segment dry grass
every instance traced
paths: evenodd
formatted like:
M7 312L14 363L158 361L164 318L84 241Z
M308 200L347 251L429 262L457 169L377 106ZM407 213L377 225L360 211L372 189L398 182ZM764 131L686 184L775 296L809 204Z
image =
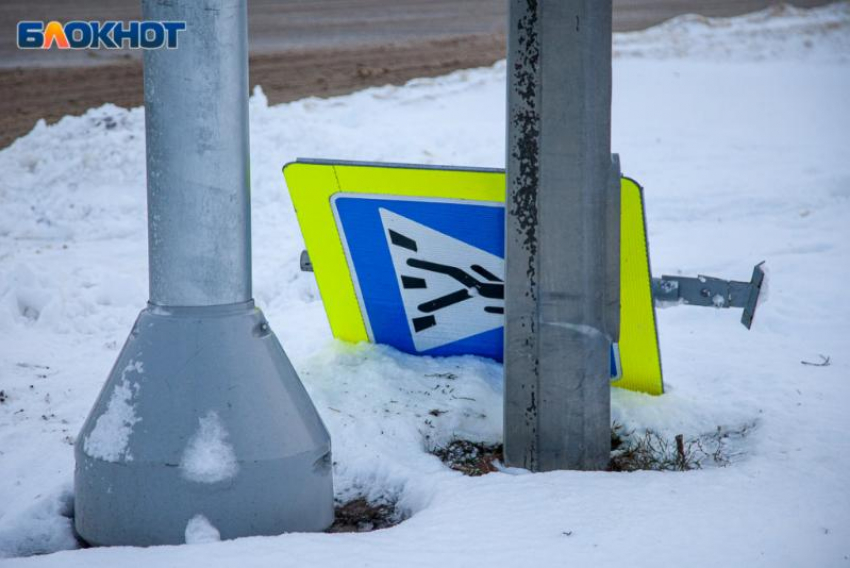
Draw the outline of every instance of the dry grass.
M752 422L733 429L718 426L716 431L690 437L681 434L670 437L652 430L636 431L626 431L622 425L615 423L611 431L611 459L606 470L614 472L627 472L643 470L658 471L686 471L711 466L727 466L742 453L735 448L735 442L747 436L755 426ZM503 449L501 444L490 444L454 438L448 444L431 448L429 452L436 456L449 468L471 476L481 476L498 470L495 463L503 461Z
M397 507L395 501L387 499L376 501L370 501L363 497L359 497L343 503L338 503L335 508L335 519L333 524L326 532L333 533L368 532L395 526L406 518Z
M622 472L645 470L660 471L685 471L699 469L709 465L725 467L741 454L733 448L734 442L747 436L755 426L752 422L736 428L726 428L718 426L716 431L692 437L686 437L680 434L670 438L652 430L646 430L638 434L634 431L626 431L622 425L615 423L612 428L612 452L608 470Z
M430 452L442 460L449 468L463 473L469 476L478 476L497 471L494 462L503 460L502 444L488 444L459 439L454 439L445 446L433 448Z

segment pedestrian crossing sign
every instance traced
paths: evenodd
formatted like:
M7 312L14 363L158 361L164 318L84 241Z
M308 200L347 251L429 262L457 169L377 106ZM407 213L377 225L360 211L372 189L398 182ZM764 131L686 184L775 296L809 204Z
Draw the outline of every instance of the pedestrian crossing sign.
M504 243L499 234L504 210L493 202L470 203L458 200L338 193L332 197L331 203L339 228L349 270L352 275L359 304L367 315L364 320L368 337L374 342L392 345L406 352L439 356L472 354L501 359L503 316L503 281L495 275L504 273Z
M504 330L504 170L309 160L301 160L285 165L284 173L334 337L351 342L368 341L389 345L409 353L437 356L472 354L502 360ZM611 374L614 385L658 395L663 389L652 299L640 187L623 177L622 190L621 334L611 351Z

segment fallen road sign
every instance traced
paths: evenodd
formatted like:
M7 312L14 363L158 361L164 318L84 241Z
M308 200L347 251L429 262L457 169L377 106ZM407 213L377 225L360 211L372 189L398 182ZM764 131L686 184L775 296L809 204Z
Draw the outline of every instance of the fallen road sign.
M351 342L368 341L390 345L408 353L439 356L471 354L502 360L504 330L504 170L312 160L301 160L284 166L284 173L309 255L307 261L314 272L334 337ZM621 340L611 348L612 385L656 395L664 392L652 292L641 188L635 181L622 177L621 250Z

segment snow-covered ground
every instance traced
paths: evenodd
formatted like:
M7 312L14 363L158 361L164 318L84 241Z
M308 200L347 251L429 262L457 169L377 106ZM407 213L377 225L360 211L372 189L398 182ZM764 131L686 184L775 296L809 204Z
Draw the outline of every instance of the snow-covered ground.
M337 344L330 335L312 275L298 272L301 239L280 169L297 156L488 166L504 165L504 64L326 100L311 99L270 107L259 90L251 99L252 176L255 295L308 387L333 436L337 494L393 498L412 517L394 528L361 534L297 534L219 542L205 518L194 519L187 535L193 546L78 550L71 529L73 458L71 445L147 295L143 110L106 106L48 127L41 123L0 155L0 557L50 553L6 562L30 566L469 566L850 566L850 363L850 303L845 295L850 273L850 3L806 11L784 8L729 20L684 17L650 30L615 36L613 141L626 173L645 185L653 271L748 279L754 262L768 260L771 292L749 333L737 322L741 312L680 307L658 312L667 394L656 398L613 389L613 415L628 430L654 429L667 438L746 428L747 434L727 440L732 463L686 472L492 474L472 479L448 469L426 450L455 436L496 443L501 437L501 366L476 358L418 359L380 346ZM822 354L830 357L829 367L802 365Z

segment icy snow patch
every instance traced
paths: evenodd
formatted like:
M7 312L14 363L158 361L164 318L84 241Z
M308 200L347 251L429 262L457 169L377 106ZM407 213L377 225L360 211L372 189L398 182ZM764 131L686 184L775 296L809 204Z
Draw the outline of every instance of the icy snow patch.
M200 425L196 432L189 441L181 460L180 467L183 477L191 481L206 483L213 483L223 481L234 477L238 472L238 465L232 446L227 442L228 434L215 410L209 412L199 419Z
M20 514L16 516L0 513L0 559L21 556L30 556L74 549L79 546L73 533L73 500L72 489L69 483L52 490L44 496L40 496Z
M142 363L131 360L122 372L121 382L113 391L105 412L98 418L94 428L84 442L84 450L89 456L111 462L117 462L122 459L132 461L132 454L128 451L127 446L134 424L141 420L136 415L133 400L139 389L138 383L131 384L126 375L131 371L141 375L144 371Z
M219 531L210 522L205 516L198 514L191 518L187 524L185 531L185 544L200 544L212 542L217 542L221 540Z

